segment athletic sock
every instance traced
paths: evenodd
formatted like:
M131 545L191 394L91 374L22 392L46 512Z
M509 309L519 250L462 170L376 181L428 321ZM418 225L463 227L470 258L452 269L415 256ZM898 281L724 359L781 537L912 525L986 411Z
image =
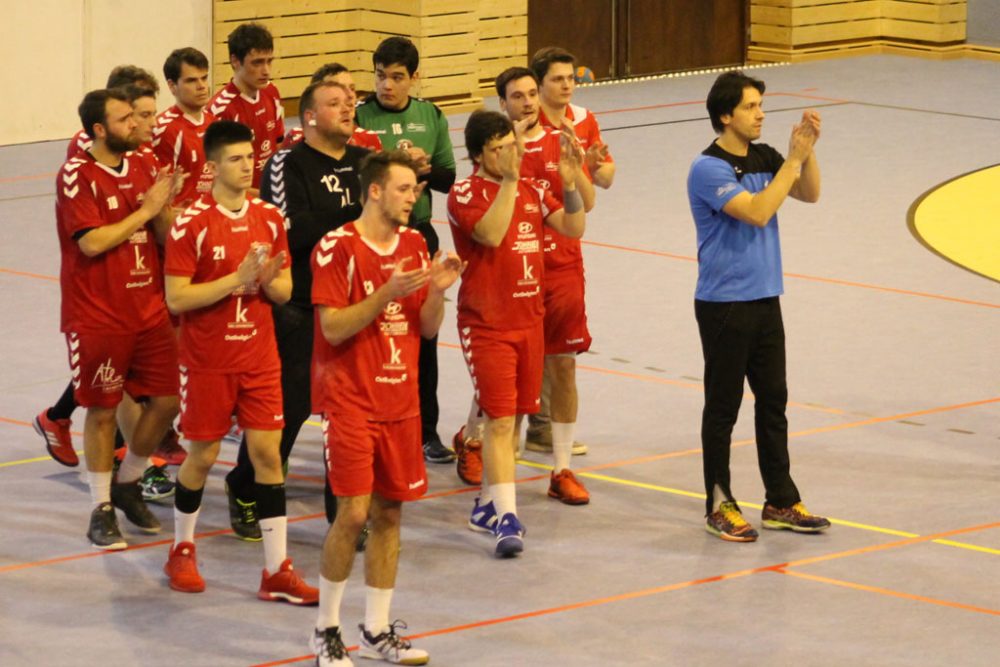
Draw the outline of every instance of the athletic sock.
M139 480L150 464L150 457L141 457L136 455L129 448L126 453L118 471L116 482L120 484L129 483Z
M348 580L337 582L331 581L320 575L319 582L319 599L318 614L316 626L320 631L327 628L340 626L340 609L343 596Z
M287 516L266 518L261 518L259 522L262 534L265 559L265 567L269 575L273 575L279 571L281 564L287 559Z
M516 515L517 510L516 503L516 487L514 482L509 483L493 484L489 486L489 494L495 505L497 515L500 519L506 514L510 513Z
M191 513L185 513L175 506L174 511L174 526L175 534L174 547L184 542L194 543L194 538L197 520L200 513L200 508Z
M74 396L73 384L70 382L56 403L46 411L47 418L54 420L61 419L69 419L77 406Z
M572 456L572 449L575 431L575 423L562 423L551 421L554 463L554 472L558 473L564 469L569 469Z
M718 485L715 485L713 489L713 498L712 511L713 513L719 511L722 503L728 500L727 498Z
M365 630L374 637L385 632L389 629L389 612L393 589L383 589L367 586L366 588Z
M97 505L105 503L110 503L110 491L112 472L99 472L87 471L88 483L93 503Z

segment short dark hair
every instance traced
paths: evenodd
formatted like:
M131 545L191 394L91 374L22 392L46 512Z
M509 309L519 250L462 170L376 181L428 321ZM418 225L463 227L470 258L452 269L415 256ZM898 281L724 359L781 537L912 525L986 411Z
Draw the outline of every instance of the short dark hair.
M751 87L757 89L762 96L765 91L765 85L763 81L747 76L741 71L731 71L720 74L715 81L707 97L706 104L712 125L716 132L720 134L724 132L725 127L721 120L722 115L731 115L742 99L744 88Z
M270 32L264 25L255 22L240 24L228 35L227 42L230 57L235 56L242 63L247 54L254 50L266 52L274 50L273 38Z
M386 67L397 64L403 64L411 77L419 67L419 53L415 45L410 39L400 36L393 36L382 41L373 53L372 58L374 67Z
M155 99L156 95L154 91L146 87L139 84L129 84L121 87L124 91L128 99L129 103L134 104L139 98L148 97Z
M300 123L303 127L306 125L303 112L315 109L315 94L317 90L324 88L339 88L343 90L349 99L351 94L348 89L340 83L334 82L327 82L320 79L309 84L304 90L299 101L299 117Z
M505 70L496 77L495 84L497 93L499 98L506 99L506 91L507 85L511 82L522 78L529 77L533 79L537 85L538 79L533 70L523 67L512 67Z
M91 139L96 139L93 127L96 124L106 125L107 117L107 101L112 99L131 104L124 90L117 89L98 89L87 93L78 107L78 111L84 131Z
M240 143L253 143L253 131L248 127L238 122L226 120L212 122L206 130L203 138L204 152L207 160L214 161L218 158L221 151L228 146Z
M154 75L149 71L134 65L119 65L113 69L109 75L106 86L109 89L133 85L147 89L152 92L154 96L159 93L159 84Z
M209 62L204 53L192 47L184 47L171 52L164 63L163 70L164 76L167 81L176 83L179 80L183 63L195 68L205 70L209 69Z
M504 137L513 131L513 124L507 116L498 112L479 109L473 112L467 120L464 133L466 146L470 157L473 161L482 155L485 146L491 140Z
M575 57L568 51L560 47L544 47L536 52L531 58L530 67L534 72L536 78L539 83L543 81L546 74L553 63L567 63L571 65L575 65Z
M389 151L373 152L364 157L361 163L359 175L363 198L367 198L368 190L372 184L385 185L391 165L397 165L409 168L416 173L416 167L413 160L405 150L393 150Z
M344 72L349 72L349 69L345 66L336 62L325 64L318 68L311 76L311 83L315 83L323 81L327 76L335 76Z

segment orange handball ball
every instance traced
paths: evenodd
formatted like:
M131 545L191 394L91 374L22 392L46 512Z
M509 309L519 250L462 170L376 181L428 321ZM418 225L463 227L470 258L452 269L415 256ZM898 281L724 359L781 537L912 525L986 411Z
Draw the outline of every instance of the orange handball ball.
M578 66L574 74L575 83L590 83L594 82L594 74L590 68L584 66Z

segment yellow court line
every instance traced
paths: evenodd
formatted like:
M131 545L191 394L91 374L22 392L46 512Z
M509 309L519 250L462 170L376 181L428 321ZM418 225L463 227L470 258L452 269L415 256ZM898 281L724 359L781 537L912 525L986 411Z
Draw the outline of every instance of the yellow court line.
M43 456L18 460L0 463L0 468L24 464L48 461L54 461L49 455ZM76 450L77 455L84 455L84 450Z
M612 476L581 471L575 471L576 476L644 489L704 500L705 494L626 479ZM845 520L830 518L830 523L866 531L908 538L919 538L919 534ZM1000 550L977 545L942 539L931 540L937 544L995 555L1000 555ZM552 465L519 459L518 464L540 469L552 470ZM740 501L741 506L761 510L764 506L754 503Z

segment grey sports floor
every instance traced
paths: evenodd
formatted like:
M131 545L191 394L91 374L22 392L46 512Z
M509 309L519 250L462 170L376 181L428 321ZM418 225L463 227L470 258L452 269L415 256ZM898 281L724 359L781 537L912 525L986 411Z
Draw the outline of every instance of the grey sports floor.
M1000 162L999 65L971 60L940 62L884 56L755 69L768 85L764 140L785 152L790 126L810 105L822 111L823 133L817 148L823 175L823 197L815 206L789 202L781 209L793 473L810 510L832 517L834 528L819 536L764 531L756 544L728 544L704 532L699 440L701 355L693 312L695 238L684 189L689 161L714 138L702 103L714 74L580 89L576 101L595 110L619 168L613 190L601 192L585 238L592 353L578 359L582 411L577 432L591 452L572 461L593 494L590 506L566 507L545 497L546 459L532 455L519 470L519 511L528 529L524 557L502 563L491 558L491 541L464 528L474 495L447 465L429 465L430 495L406 508L400 575L393 609L438 665L996 665L1000 646L1000 296L997 283L955 267L917 244L906 227L906 210L924 191L955 176ZM198 596L171 592L161 572L171 537L171 506L155 507L166 529L155 539L125 529L132 548L113 555L92 550L84 537L90 504L83 475L49 460L29 421L57 398L68 380L64 341L58 331L59 261L53 214L53 182L66 142L0 148L0 347L3 351L0 414L0 665L304 665L315 611L257 601L262 547L231 538L219 467L210 480L199 525L199 561L208 589ZM298 569L315 583L325 522L322 512L320 430L309 425L295 448L289 483L289 549ZM450 307L441 336L441 436L448 441L466 415L470 388ZM762 488L752 445L752 397L748 391L732 454L734 492L758 527ZM350 644L363 614L362 568L356 566L342 612ZM443 197L436 197L436 218L444 220ZM235 449L226 444L221 458L234 461Z

